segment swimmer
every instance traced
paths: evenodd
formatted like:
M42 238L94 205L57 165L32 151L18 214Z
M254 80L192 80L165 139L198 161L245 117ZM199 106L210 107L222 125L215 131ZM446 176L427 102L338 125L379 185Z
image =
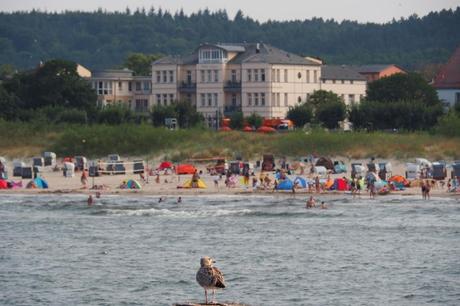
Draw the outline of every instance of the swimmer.
M321 204L320 208L323 209L327 209L327 207L324 201L322 201Z
M101 193L100 192L96 192L96 198L100 199L99 198L101 197Z
M160 203L164 201L162 197L160 197L158 203Z
M182 199L179 195L177 202L178 203L182 203Z
M306 208L311 208L315 207L315 201L313 197L314 196L310 196L309 200L307 200L306 205L305 209Z
M90 194L87 200L87 204L88 206L92 206L94 201L93 200L92 194L91 196Z

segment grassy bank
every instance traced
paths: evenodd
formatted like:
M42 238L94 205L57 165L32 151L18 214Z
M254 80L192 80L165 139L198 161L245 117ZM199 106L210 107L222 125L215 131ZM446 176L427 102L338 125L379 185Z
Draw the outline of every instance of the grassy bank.
M424 156L434 159L447 158L460 158L460 137L445 137L423 133L394 134L378 133L356 133L298 132L270 135L236 132L218 132L203 130L190 130L170 131L145 125L132 125L110 126L101 125L89 126L49 126L41 124L25 124L0 122L0 128L4 131L0 135L0 155L11 157L25 157L37 155L46 150L55 151L59 156L81 154L96 158L112 153L134 156L155 156L164 155L173 160L184 160L190 158L203 158L217 155L231 157L238 153L247 158L258 157L264 152L288 156L301 156L311 153L330 155L338 155L353 158L362 158L373 156L384 158L392 157L401 158Z

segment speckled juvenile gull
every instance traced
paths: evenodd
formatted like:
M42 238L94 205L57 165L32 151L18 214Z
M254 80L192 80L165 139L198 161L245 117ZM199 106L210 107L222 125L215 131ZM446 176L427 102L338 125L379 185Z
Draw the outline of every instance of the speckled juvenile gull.
M212 290L212 301L214 302L215 289L221 289L226 287L223 274L220 270L212 266L215 261L211 258L207 256L201 258L200 263L201 266L196 275L196 279L200 286L204 287L205 293L205 300L206 304L208 303L207 292L208 288Z

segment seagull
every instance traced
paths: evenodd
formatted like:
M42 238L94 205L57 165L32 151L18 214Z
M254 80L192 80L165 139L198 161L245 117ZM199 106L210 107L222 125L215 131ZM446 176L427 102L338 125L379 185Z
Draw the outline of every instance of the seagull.
M215 267L211 266L216 262L211 258L207 256L201 258L200 263L201 266L196 275L196 279L199 285L203 287L205 291L205 303L208 304L207 290L210 289L212 290L212 302L214 302L215 289L221 289L226 287L223 275L221 271Z

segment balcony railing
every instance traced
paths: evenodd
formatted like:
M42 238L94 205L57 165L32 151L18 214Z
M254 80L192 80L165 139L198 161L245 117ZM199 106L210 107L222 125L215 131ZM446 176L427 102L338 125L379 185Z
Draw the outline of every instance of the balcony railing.
M240 105L226 105L228 106L224 106L224 115L227 116L231 115L233 113L238 112L242 112L242 106Z
M182 82L181 82L179 86L179 90L180 92L189 93L195 93L196 91L196 83Z
M224 86L224 90L228 92L237 92L241 91L241 82L232 81L228 81Z

